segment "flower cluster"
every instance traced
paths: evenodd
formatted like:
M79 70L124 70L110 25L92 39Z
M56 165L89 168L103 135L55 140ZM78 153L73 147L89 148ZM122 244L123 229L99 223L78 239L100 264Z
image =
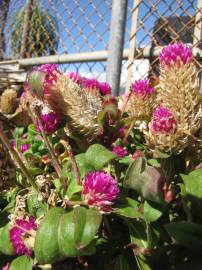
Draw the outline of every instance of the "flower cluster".
M44 94L48 94L49 93L49 89L57 80L59 72L58 67L58 65L54 64L43 64L45 65L41 65L37 70L45 73L45 78L44 82L43 89Z
M112 151L120 158L126 157L125 156L129 153L127 151L124 147L120 146L114 146Z
M154 112L152 117L151 124L152 131L155 133L168 134L172 133L176 131L177 123L171 111L168 109L162 106L159 106Z
M56 113L48 108L47 106L44 106L41 113L41 120L45 134L51 134L55 132L61 125L62 121L61 117ZM35 125L36 130L40 132L41 130L39 122L38 118L37 120L36 118Z
M103 260L102 269L115 268L120 261L125 269L129 260L132 269L136 269L140 263L134 256L143 253L144 257L144 266L153 269L159 264L166 269L178 269L177 259L184 255L182 268L196 256L190 255L190 241L178 236L181 231L187 232L187 239L197 239L189 228L193 227L199 230L202 223L199 209L201 192L196 186L202 174L202 148L201 144L202 134L202 105L200 101L199 84L195 64L191 50L188 46L178 43L165 47L161 52L159 79L154 83L151 78L134 81L123 99L113 96L109 85L96 79L85 78L75 72L62 73L56 65L47 64L33 70L28 77L25 87L25 91L20 98L20 104L26 108L32 124L14 128L13 118L24 117L20 112L9 115L1 112L0 139L0 215L5 223L8 217L7 224L0 224L0 239L0 268L4 264L3 270L12 269L19 262L29 262L30 267L60 266L66 268L70 262L72 267L87 267L98 269L101 261L97 259L100 248L104 257L107 253L107 260ZM155 252L148 255L141 247L135 252L127 252L124 247L131 248L138 243L129 241L138 234L138 242L144 242L146 247L150 244L150 237L155 238L153 245ZM199 254L201 246L191 241L191 250ZM8 100L16 101L12 91L7 91L6 95ZM4 120L5 116L12 120L11 125ZM6 147L11 151L11 156L5 151ZM167 237L161 234L163 227ZM187 222L187 214L192 221ZM127 260L121 260L127 254ZM175 241L175 245L167 245Z
M162 66L169 67L176 64L181 65L183 65L192 61L193 57L192 51L190 47L188 47L181 43L175 43L177 44L172 44L164 48L163 49L160 55L160 62Z
M132 87L131 91L132 89L132 94L142 97L145 97L154 93L154 88L150 86L149 80L145 80L147 79L143 80L138 80L133 83L131 89Z
M28 220L20 219L15 220L15 223L10 230L10 239L17 255L23 254L27 256L31 256L32 254L32 249L31 251L30 247L26 246L25 240L31 236L33 235L33 234L37 229L37 225L34 218L30 217Z
M20 145L19 150L22 154L23 153L27 151L30 147L30 144L28 143L24 143ZM16 149L17 146L16 141L17 140L13 140L12 139L11 144L14 149Z
M72 81L76 83L80 86L88 91L98 91L102 96L111 95L111 88L109 84L105 82L100 82L96 79L86 78L82 77L79 73L74 72L70 72L69 71L68 76Z
M111 205L115 202L118 197L119 193L119 189L117 183L117 182L112 176L107 173L103 171L94 171L87 174L83 182L83 189L82 193L85 201L86 201L89 206L93 206L99 208L101 211L108 212L112 210Z

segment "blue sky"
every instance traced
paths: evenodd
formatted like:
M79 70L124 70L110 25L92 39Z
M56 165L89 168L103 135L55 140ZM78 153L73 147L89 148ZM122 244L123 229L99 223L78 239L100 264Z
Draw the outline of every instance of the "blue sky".
M111 16L110 8L112 0L94 0L90 1L82 0L42 0L36 2L39 2L42 8L48 10L57 19L59 26L59 43L58 52L59 54L67 52L70 53L87 51L102 50L107 49L107 47L109 36L109 28ZM175 11L175 15L183 15L185 8L191 16L194 12L197 0L181 0L176 1L170 0L165 1L153 0L145 0L140 4L138 17L141 21L145 16L149 16L144 22L144 26L148 32L152 33L152 28L155 22L158 18L158 13L166 17L170 15ZM8 22L12 22L14 13L23 7L27 0L11 0L10 10L8 18ZM150 38L144 28L140 28L137 34L137 45L142 47L149 44ZM131 12L133 0L128 0L128 6L127 23L125 37L125 47L129 47L129 36ZM151 14L152 6L155 2L158 10L154 10ZM178 3L182 3L182 8L180 8ZM88 3L92 1L92 5ZM169 4L171 8L167 8ZM103 20L100 19L102 15Z

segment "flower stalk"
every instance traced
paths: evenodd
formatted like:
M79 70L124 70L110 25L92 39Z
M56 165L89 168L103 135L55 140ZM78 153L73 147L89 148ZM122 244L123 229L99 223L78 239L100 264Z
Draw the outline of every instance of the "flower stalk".
M68 137L69 136L67 136L66 141L64 143L68 152L68 154L72 163L73 168L77 183L79 186L81 183L81 181L79 169L75 158L70 144L69 145ZM64 128L66 135L68 134L68 132L67 127Z
M59 162L54 152L53 148L49 139L48 136L46 136L43 125L41 118L41 113L40 108L36 106L37 107L33 107L33 111L37 118L41 133L47 148L48 148L52 161L53 166L58 176L61 180L64 190L68 189L67 188L67 185L62 174L62 170L60 166Z
M26 177L28 181L34 189L38 192L38 188L36 184L33 179L32 175L29 172L21 159L19 155L11 145L8 138L7 137L4 132L2 126L0 122L0 139L4 145L8 150L12 156L15 161L18 165L25 177Z

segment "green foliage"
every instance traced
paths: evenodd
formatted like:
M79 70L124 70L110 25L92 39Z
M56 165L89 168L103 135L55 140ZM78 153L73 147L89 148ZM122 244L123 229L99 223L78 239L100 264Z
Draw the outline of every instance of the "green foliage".
M138 212L138 208L139 202L133 199L127 197L119 201L119 203L115 212L119 215L124 217L131 218L137 218L139 216Z
M16 147L24 167L13 154L11 164L16 164L16 186L0 191L0 268L9 263L11 270L53 269L140 270L156 270L167 269L180 270L201 269L202 229L202 184L201 141L199 128L191 137L192 130L185 130L177 123L171 134L163 131L153 133L150 116L137 119L132 115L140 104L130 103L124 105L134 106L131 112L121 112L118 108L115 98L109 95L98 97L96 91L89 90L78 107L78 114L72 118L67 113L74 115L73 107L77 105L77 100L71 102L67 108L61 108L68 97L68 87L80 87L72 83L60 91L65 95L65 99L54 91L56 87L49 87L50 95L41 95L40 101L54 109L55 105L59 115L62 110L61 118L65 118L60 128L52 134L47 135L37 132L33 123L27 127L14 129L12 133L16 141ZM47 13L34 3L29 36L37 41L33 47L27 48L27 52L33 56L45 54L40 48L41 39L44 46L49 46L41 28L45 23L48 31L54 36L54 27L50 28L51 21L47 22ZM28 221L30 217L35 217L38 227L36 232L25 228L21 235L22 242L33 250L32 257L17 256L10 241L9 231L15 220L22 217ZM94 108L97 113L93 121L88 123L86 129L99 128L99 136L88 138L88 132L79 137L71 135L71 125L76 127L80 111L83 113L79 126L85 124L85 111L79 110L86 98L90 100L89 107ZM25 6L16 17L18 33L13 35L13 40L16 44L16 54L19 53L21 45L20 37L23 27L25 11ZM112 150L114 146L124 147L127 151L126 157L119 157ZM187 115L199 116L196 112L198 98L197 94L193 99L197 104L189 107ZM39 102L31 90L28 104L33 97L33 102L30 111ZM38 75L30 82L42 90L43 83L37 81ZM0 176L4 171L1 167L6 161L0 151ZM158 127L171 124L164 114L163 121ZM20 148L24 144L29 144L29 149L24 151ZM143 99L146 105L148 96L146 94ZM183 121L188 120L181 111ZM187 87L183 87L182 92L190 86L190 79ZM87 90L81 88L79 92L82 97L82 92ZM155 121L161 121L161 113ZM98 103L98 113L96 108L95 99ZM192 69L191 62L186 67ZM195 70L193 69L191 80L193 79ZM89 178L85 175L93 171ZM189 91L189 99L193 92ZM46 75L42 80L48 80ZM197 83L191 83L196 88ZM178 113L175 116L178 123ZM1 181L6 181L2 176ZM138 97L140 103L142 97Z
M99 144L93 144L93 145L89 147L85 155L86 159L90 165L91 164L94 168L96 170L100 170L106 165L116 158L117 157L114 153L110 151L106 148L103 146Z
M10 224L8 224L5 226L0 228L0 253L2 253L6 255L15 255L15 253L14 249L10 240L9 233L10 228Z
M28 256L21 256L13 260L9 268L11 270L32 270L33 268L32 269L33 264L33 260L32 259L27 257Z
M137 191L143 198L156 202L162 202L162 187L164 183L164 180L162 174L155 168L147 165L145 160L143 158L139 158L139 159L133 161L129 166L125 176L124 182L124 186L127 188L131 188Z
M37 232L34 249L36 258L39 263L42 264L54 263L67 257L74 257L83 255L87 255L91 254L95 252L95 237L98 231L101 221L101 215L97 210L93 209L87 209L83 207L76 207L76 208L65 213L65 211L61 208L53 208L48 212L39 228Z
M145 221L148 222L153 222L160 218L162 214L162 211L158 209L155 207L150 202L146 201L145 201L144 205L143 216Z
M178 243L183 246L184 246L192 251L201 252L202 244L202 240L201 242L202 236L202 225L190 222L175 222L165 225L165 227L170 236L174 238L176 241Z
M187 195L193 196L199 199L202 199L202 169L198 169L193 171L187 175L181 174L183 180L185 185L185 191Z
M61 216L64 214L64 210L61 208L53 208L46 214L45 218L38 229L35 241L35 245L34 250L37 261L41 264L53 263L59 260L65 258L60 255L58 241L57 242L58 232L58 227L60 220Z

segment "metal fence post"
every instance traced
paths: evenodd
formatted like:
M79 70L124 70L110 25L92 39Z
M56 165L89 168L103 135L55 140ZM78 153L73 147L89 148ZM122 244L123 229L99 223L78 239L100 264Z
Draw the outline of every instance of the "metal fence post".
M119 93L121 72L122 60L124 41L124 37L126 21L126 16L127 10L128 0L113 0L112 7L112 12L110 29L109 46L108 52L107 67L106 75L107 77L107 82L111 85L113 94L118 95Z

